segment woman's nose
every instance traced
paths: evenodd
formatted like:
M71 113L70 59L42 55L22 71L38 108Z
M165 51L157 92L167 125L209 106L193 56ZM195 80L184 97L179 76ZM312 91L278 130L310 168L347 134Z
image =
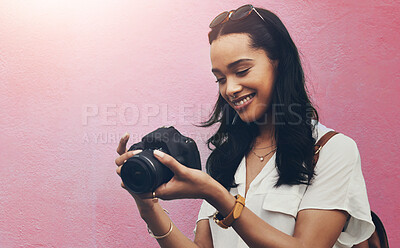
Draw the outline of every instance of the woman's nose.
M243 87L238 83L233 81L234 80L227 80L226 84L227 84L226 90L225 94L231 98L231 99L234 98L235 94L237 96L239 92L241 92Z

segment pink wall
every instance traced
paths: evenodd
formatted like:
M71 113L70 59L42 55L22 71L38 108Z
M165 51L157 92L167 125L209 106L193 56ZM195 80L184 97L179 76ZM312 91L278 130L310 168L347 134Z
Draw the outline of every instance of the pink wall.
M245 1L189 1L185 0L119 1L37 0L33 1L3 0L0 4L0 159L0 247L156 247L156 242L150 238L130 196L119 185L120 181L115 172L115 150L119 137L127 131L133 134L134 140L162 125L171 124L198 141L203 163L209 153L203 141L214 131L191 126L205 118L219 91L210 70L209 49L207 41L208 23L220 11L241 6ZM398 30L400 5L398 1L389 0L337 1L287 1L257 0L254 5L271 9L281 17L303 55L305 68L313 97L318 104L322 123L346 134L356 141L360 149L371 206L382 218L386 226L392 247L400 247L399 210L400 203L399 156L400 125L399 106L399 57L400 39ZM191 238L200 201L182 200L163 203L179 228Z

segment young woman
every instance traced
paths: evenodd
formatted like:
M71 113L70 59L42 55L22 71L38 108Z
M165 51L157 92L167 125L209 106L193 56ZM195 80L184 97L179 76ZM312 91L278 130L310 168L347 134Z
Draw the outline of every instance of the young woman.
M152 236L156 238L161 247L265 247L277 248L326 247L350 247L363 241L371 235L374 229L371 219L365 184L361 169L360 158L356 143L344 134L335 135L321 150L319 160L315 168L312 163L315 142L330 130L318 122L318 114L310 102L297 49L286 29L277 16L267 10L246 5L234 11L220 13L211 23L209 36L212 71L219 86L220 94L210 119L201 126L209 126L219 122L219 129L207 142L215 147L207 161L207 173L185 167L170 156L158 151L154 152L155 157L175 173L173 179L149 194L139 195L130 192L135 199L142 218L146 221ZM196 225L194 242L187 238L175 226L159 204L157 198L168 200L186 198L204 199ZM125 152L129 134L121 139L117 152L122 155L116 159L118 175L124 161L141 151Z

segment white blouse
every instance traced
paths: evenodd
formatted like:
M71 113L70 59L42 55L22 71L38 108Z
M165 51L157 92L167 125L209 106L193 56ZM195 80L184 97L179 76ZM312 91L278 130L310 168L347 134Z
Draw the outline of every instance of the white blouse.
M344 229L333 247L337 248L350 247L363 241L370 237L375 228L370 215L370 210L364 178L362 173L360 155L356 144L352 138L340 133L330 139L322 149L315 169L316 175L313 180L311 186L303 185L296 185L292 186L284 185L277 188L272 187L277 182L278 174L275 164L275 153L251 183L248 190L245 203L247 207L266 222L281 231L293 236L297 213L304 209L338 209L347 211L351 217L347 222ZM217 210L207 202L203 201L199 213L197 222L203 219L209 219L214 248L236 247L241 248L248 247L233 228L224 229L220 227L212 220L212 216ZM244 156L236 171L234 178L239 187L229 190L232 195L245 195L246 175L246 161ZM313 135L318 139L331 130L318 122Z

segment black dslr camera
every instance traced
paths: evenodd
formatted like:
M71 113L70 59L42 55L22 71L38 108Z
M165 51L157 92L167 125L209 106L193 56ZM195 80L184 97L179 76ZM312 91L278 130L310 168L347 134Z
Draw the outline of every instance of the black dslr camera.
M123 165L121 171L121 177L125 186L133 192L139 194L141 193L152 192L160 185L169 181L173 176L173 172L153 156L153 150L157 149L172 156L180 163L188 167L201 170L201 164L199 152L196 144L193 139L184 136L172 126L168 127L161 127L143 137L141 141L132 145L129 149L129 151L141 149L141 153L135 155L127 160Z

